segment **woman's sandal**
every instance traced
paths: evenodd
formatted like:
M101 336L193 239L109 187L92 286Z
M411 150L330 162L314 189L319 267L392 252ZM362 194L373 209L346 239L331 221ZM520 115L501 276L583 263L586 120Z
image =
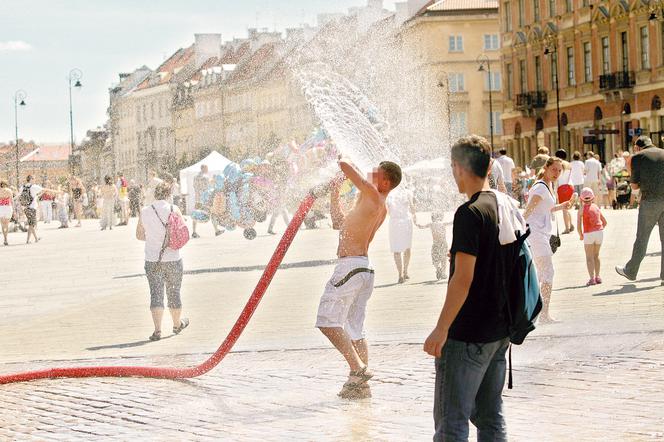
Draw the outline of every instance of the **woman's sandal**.
M189 325L189 319L187 318L182 318L180 322L180 326L174 326L173 328L173 332L174 334L178 334L183 330Z
M155 331L149 338L150 341L157 341L161 339L161 331Z

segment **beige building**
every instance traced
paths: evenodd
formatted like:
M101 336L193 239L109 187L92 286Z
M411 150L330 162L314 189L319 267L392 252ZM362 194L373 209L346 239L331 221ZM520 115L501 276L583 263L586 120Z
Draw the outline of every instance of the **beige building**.
M500 117L502 106L499 17L497 1L477 0L443 0L426 4L410 19L405 22L403 36L404 42L416 56L418 68L429 72L422 77L434 79L447 95L449 91L449 109L441 109L440 118L449 117L450 136L451 140L468 133L476 133L491 139L491 107L493 114L493 135L495 147L501 146L502 127ZM420 94L426 94L428 90L421 90Z
M137 155L138 151L136 129L136 107L132 99L131 92L150 74L151 70L144 66L131 73L123 73L119 75L120 82L109 89L110 104L108 109L109 121L109 141L114 162L114 172L123 172L127 178L138 178L138 170Z

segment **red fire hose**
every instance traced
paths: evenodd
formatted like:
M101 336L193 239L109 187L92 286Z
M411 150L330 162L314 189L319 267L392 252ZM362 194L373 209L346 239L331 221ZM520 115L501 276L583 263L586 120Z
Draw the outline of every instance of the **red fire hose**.
M233 327L221 345L211 357L199 365L191 368L171 368L128 366L54 368L0 376L0 384L15 383L47 378L120 377L141 377L174 379L195 377L205 374L213 368L226 356L242 333L256 309L301 225L306 215L311 208L316 198L314 191L302 201L266 267L258 283Z

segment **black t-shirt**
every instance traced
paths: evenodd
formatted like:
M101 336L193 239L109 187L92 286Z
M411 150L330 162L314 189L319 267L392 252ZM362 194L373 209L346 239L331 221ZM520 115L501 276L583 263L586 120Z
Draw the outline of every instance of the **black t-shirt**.
M485 343L499 340L508 336L508 326L505 314L505 297L498 288L498 267L499 251L497 201L493 192L483 191L477 193L467 202L458 208L455 214L453 228L453 239L451 249L452 258L450 275L454 275L454 260L457 252L462 252L476 257L476 261L473 278L466 301L449 329L448 336L453 339L466 342Z
M664 150L656 147L649 147L634 155L631 161L631 177L630 181L639 185L641 192L641 199L649 201L664 201Z

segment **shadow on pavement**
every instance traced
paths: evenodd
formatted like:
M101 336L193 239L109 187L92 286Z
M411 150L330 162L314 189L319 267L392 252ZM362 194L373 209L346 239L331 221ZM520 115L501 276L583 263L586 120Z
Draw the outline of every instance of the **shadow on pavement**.
M118 344L113 344L100 346L90 347L86 348L86 350L91 351L95 351L107 349L115 349L130 348L142 346L151 343L149 339L144 340L131 342ZM171 335L160 338L161 341L172 338L177 335Z
M594 294L591 296L607 296L625 294L630 294L654 289L661 286L660 285L654 286L649 286L637 288L635 284L627 284L618 289L609 290L604 292ZM640 282L650 281L655 280L659 281L659 278L650 278L652 279L639 281Z
M237 266L227 267L209 268L189 270L184 271L184 275L193 275L207 273L243 272L262 271L265 269L266 265L255 265L253 266ZM332 259L328 260L315 260L281 264L278 269L305 268L332 265L336 263L337 259ZM126 279L146 276L143 272L139 274L135 274L116 276L112 279Z

